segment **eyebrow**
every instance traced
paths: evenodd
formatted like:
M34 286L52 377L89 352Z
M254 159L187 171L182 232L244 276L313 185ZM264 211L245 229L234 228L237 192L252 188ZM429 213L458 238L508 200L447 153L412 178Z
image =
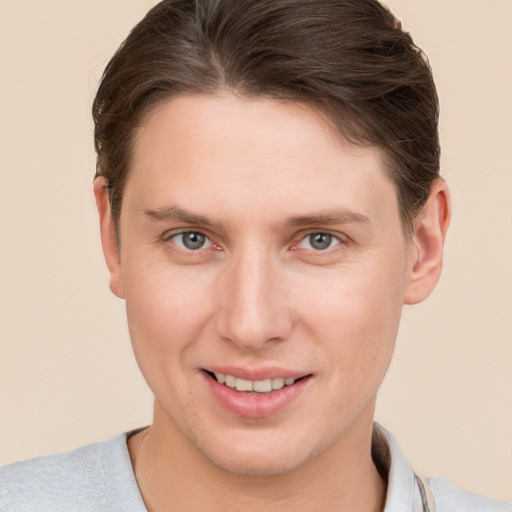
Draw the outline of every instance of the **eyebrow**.
M344 209L334 209L323 211L318 213L291 217L284 222L284 226L289 227L298 227L306 225L314 226L344 224L355 223L370 223L370 218L362 214ZM159 222L170 221L180 221L188 224L199 225L218 229L222 229L222 225L204 216L190 212L177 206L166 206L153 210L144 210L145 215Z
M145 215L157 221L180 221L189 224L201 225L214 228L215 227L220 227L220 224L212 221L206 217L201 215L195 214L176 206L167 206L152 210L144 210Z
M370 223L370 218L362 214L348 210L342 209L336 209L332 210L329 210L316 214L292 217L285 222L285 226L294 227L306 225L330 225L356 223Z

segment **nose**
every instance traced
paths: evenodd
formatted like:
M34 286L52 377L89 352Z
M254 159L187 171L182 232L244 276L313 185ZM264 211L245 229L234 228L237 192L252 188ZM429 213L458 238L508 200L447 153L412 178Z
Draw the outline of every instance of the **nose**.
M234 259L223 271L219 279L219 305L216 326L218 335L236 345L245 351L255 351L267 346L269 342L281 341L288 337L293 327L293 320L286 296L283 275L278 262L272 260L272 256L265 254L256 255L253 250L251 255L246 254Z

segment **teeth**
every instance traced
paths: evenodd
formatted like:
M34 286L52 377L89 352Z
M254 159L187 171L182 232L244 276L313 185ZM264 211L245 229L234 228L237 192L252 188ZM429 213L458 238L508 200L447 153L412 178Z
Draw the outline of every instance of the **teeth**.
M267 393L271 391L272 391L272 379L268 379L264 380L256 381L255 380L252 386L253 391L263 393Z
M236 378L235 384L235 388L239 391L252 391L252 381L246 380L240 378Z
M226 376L224 374L216 373L214 374L216 378L219 383L224 384L225 382L225 378Z
M231 388L235 388L237 391L246 392L268 393L274 390L277 390L292 384L297 380L294 378L283 378L279 377L277 378L254 381L233 377L235 376L218 373L214 373L215 377L218 382Z
M231 388L235 388L236 382L236 378L230 375L225 375L225 385Z
M271 383L272 387L273 390L281 389L285 384L285 379L283 378L274 378Z

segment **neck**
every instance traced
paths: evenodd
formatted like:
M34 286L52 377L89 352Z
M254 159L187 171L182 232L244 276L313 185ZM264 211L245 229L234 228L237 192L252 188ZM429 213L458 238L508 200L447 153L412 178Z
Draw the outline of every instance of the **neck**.
M371 452L372 421L363 432L360 428L354 428L345 433L341 440L304 464L299 468L286 474L269 476L250 476L230 473L214 465L201 454L175 426L163 421L155 406L154 423L150 428L129 438L128 445L136 478L148 511L157 512L172 510L217 511L230 512L277 511L312 512L336 509L341 512L383 512L386 486L372 461Z

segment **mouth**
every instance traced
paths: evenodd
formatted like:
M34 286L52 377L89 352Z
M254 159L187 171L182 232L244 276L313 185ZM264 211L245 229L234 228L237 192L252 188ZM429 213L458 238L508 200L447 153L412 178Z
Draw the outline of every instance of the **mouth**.
M261 419L273 416L293 404L304 391L313 378L313 374L294 374L290 370L268 369L270 368L251 371L246 369L237 369L231 372L228 368L202 369L211 392L227 411L239 417Z
M278 377L259 380L249 380L222 373L212 372L205 370L208 375L220 384L237 391L246 393L265 394L290 386L303 379L310 376L308 375L296 378L290 377Z

